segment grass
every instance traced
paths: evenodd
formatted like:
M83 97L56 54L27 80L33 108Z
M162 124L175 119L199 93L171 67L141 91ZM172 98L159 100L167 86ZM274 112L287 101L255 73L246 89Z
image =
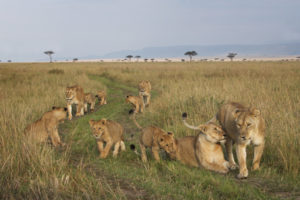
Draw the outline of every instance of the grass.
M300 76L299 62L202 62L198 63L62 63L40 64L0 64L0 71L0 149L0 198L29 198L122 199L254 199L291 198L299 196L300 180L299 173L300 161L299 134L300 128L298 123L300 106L299 102ZM163 154L164 161L158 164L152 159L145 164L128 148L130 143L136 143L139 133L127 115L130 105L125 104L125 95L130 94L137 94L137 83L141 80L151 80L154 92L152 104L143 115L139 115L137 120L143 125L156 125L166 130L174 132L177 137L196 134L183 127L180 117L183 110L189 113L191 123L198 124L203 123L211 118L222 103L231 100L254 105L261 109L267 124L266 146L262 162L262 169L258 172L250 172L248 180L240 181L235 178L237 171L224 176L201 169L191 168L170 160ZM49 146L33 146L25 142L23 135L24 127L38 118L53 105L64 106L64 87L78 83L88 92L95 92L100 89L106 89L108 93L108 104L97 108L94 113L66 122L60 126L60 133L67 144L65 148L54 149ZM110 157L104 161L98 158L99 154L88 124L88 119L99 119L103 117L118 121L124 126L127 151L115 159ZM248 160L250 165L253 149L248 147Z

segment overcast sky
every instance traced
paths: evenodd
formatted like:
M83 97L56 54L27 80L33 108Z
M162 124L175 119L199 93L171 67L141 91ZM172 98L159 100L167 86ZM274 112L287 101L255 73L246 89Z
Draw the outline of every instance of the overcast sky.
M0 60L5 61L9 59L16 61L30 61L47 60L47 56L42 53L46 50L53 50L56 58L68 58L81 57L93 55L103 55L109 52L123 50L157 46L194 45L225 44L262 44L296 42L300 42L300 0L294 0L0 0Z

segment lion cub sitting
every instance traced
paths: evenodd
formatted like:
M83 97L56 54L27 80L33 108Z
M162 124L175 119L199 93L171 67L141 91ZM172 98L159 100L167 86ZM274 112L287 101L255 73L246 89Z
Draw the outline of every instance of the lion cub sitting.
M160 161L159 152L160 148L161 149L165 150L168 154L174 151L174 146L175 142L174 138L174 134L169 132L168 133L163 130L159 128L154 126L150 126L145 128L142 128L137 122L135 118L135 114L133 110L129 110L129 115L133 113L133 117L132 117L135 124L138 128L142 130L142 133L139 140L139 144L141 149L141 158L143 162L147 162L146 149L146 147L151 148L154 157L156 161Z
M142 97L138 96L136 96L128 95L126 98L126 102L129 103L130 103L135 107L134 112L136 113L140 112L143 113L145 105Z
M184 124L188 127L195 130L199 130L200 132L198 136L187 136L176 140L175 144L175 152L172 152L170 155L171 158L175 158L181 162L188 165L198 167L200 163L200 165L209 170L215 171L221 173L226 173L230 170L228 169L229 163L225 161L221 145L218 143L225 142L225 134L223 130L217 125L213 123L209 123L201 125L195 127L190 125L186 123L187 114L183 112L183 116L182 114Z
M92 120L90 120L89 123L93 133L93 135L97 141L98 148L100 153L100 158L106 158L112 146L114 145L113 157L117 157L118 152L121 145L121 151L125 151L125 145L123 141L123 138L124 128L118 123L110 120L102 119L98 121ZM105 142L106 144L105 149L103 146Z
M105 91L103 90L99 91L98 90L96 97L97 97L99 101L99 105L102 105L107 104L106 97L107 99L107 95Z
M84 110L86 114L88 111L88 104L90 104L90 111L93 112L95 107L96 100L95 96L91 93L85 93L84 96Z
M60 137L58 131L58 124L66 119L67 115L67 108L56 107L52 107L52 110L45 113L43 115L40 119L31 124L27 126L24 132L29 138L37 142L46 142L50 136L51 142L55 147L59 145L63 145L63 144L60 139Z

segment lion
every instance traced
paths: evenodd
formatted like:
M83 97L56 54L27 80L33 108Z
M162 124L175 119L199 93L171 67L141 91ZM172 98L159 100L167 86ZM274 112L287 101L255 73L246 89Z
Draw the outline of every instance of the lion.
M50 136L52 145L56 147L59 145L63 146L64 145L61 141L58 131L58 127L59 123L64 121L67 117L67 108L57 107L53 106L51 111L44 113L42 117L33 123L27 126L24 131L25 135L29 137L31 139L39 143L46 142Z
M185 126L194 130L198 130L201 132L196 136L186 136L180 139L176 139L175 152L172 152L170 156L171 158L175 158L181 162L181 163L196 167L202 166L206 169L220 173L226 174L229 170L229 162L224 159L224 155L220 143L224 143L226 138L225 133L220 126L212 122L206 124L198 125L197 127L190 125L186 122L187 114L185 112L182 116Z
M88 104L90 104L90 111L93 112L95 107L96 100L95 96L91 93L85 93L84 96L84 101L85 99L84 104L84 111L87 112L88 112Z
M150 105L151 91L151 85L150 81L146 81L145 80L141 81L138 85L139 93L139 95L142 99L146 107L148 107Z
M97 97L99 101L99 105L102 105L107 104L106 97L107 99L107 96L106 91L102 90L100 91L98 91L96 97Z
M145 105L143 100L142 97L138 96L136 96L128 95L126 98L126 102L131 104L135 107L134 112L136 113L140 112L143 113Z
M241 179L248 177L248 171L246 163L246 146L253 142L254 148L254 156L252 164L252 170L257 170L260 166L260 161L263 153L265 141L265 122L261 114L260 110L254 107L246 107L239 103L233 102L229 102L231 103L224 104L219 110L214 118L209 121L218 121L228 136L225 144L230 166L231 169L235 169L237 167L233 156L232 149L232 145L236 142L236 149L237 157L239 164L239 173L237 177Z
M90 120L89 123L91 128L94 136L97 142L99 153L100 151L100 158L105 158L107 157L112 146L114 145L113 157L115 157L118 155L119 149L121 146L121 151L125 151L125 144L123 140L123 136L124 130L123 126L118 123L114 121L105 119L98 120L100 121ZM106 143L105 148L103 147L104 143Z
M151 148L153 156L154 156L155 160L159 162L160 161L159 150L161 149L165 150L168 154L172 152L174 152L174 147L175 143L174 134L170 132L167 132L157 127L153 126L149 126L145 128L142 128L137 122L135 118L135 114L137 114L132 110L130 110L129 113L130 114L134 113L132 118L135 124L142 132L142 133L139 140L139 145L141 149L141 158L143 162L147 162L146 148ZM136 147L132 146L131 148L133 149Z
M72 104L76 104L77 105L77 109L76 116L83 116L84 114L84 101L85 97L84 93L83 88L77 85L75 85L73 86L67 87L66 90L65 94L67 102L68 114L68 119L71 120L72 118Z

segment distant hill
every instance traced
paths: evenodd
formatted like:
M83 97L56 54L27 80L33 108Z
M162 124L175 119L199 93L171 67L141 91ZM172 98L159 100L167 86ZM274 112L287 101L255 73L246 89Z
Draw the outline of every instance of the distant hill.
M295 43L283 44L275 44L253 45L188 45L176 46L154 47L147 47L142 49L134 50L129 50L117 51L109 53L105 55L101 56L101 58L125 58L126 55L139 55L143 58L172 58L185 57L183 54L187 51L194 50L198 53L198 57L214 57L225 58L229 52L233 52L238 53L237 57L268 57L289 56L300 55L300 42Z

